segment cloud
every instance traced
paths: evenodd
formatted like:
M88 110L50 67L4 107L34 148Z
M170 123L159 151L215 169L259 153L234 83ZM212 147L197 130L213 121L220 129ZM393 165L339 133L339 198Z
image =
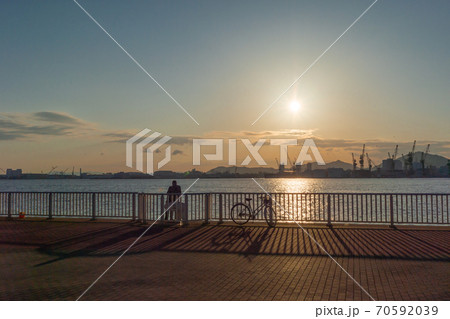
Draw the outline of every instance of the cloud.
M313 137L314 130L308 130L290 129L292 130L264 131L238 131L234 132L228 131L214 131L206 133L202 138L225 138L223 139L235 138L239 139L244 138L248 138L254 140L260 139L281 138L295 138L300 139Z
M173 138L166 144L175 145L179 145L192 144L193 139L212 138L223 138L226 144L228 139L234 138L236 139L247 138L253 141L263 138L265 139L276 138L296 138L301 139L313 137L314 130L286 130L282 131L264 131L260 132L254 131L239 131L235 132L227 131L215 131L207 132L200 136L170 136ZM140 131L135 131L126 131L106 132L101 135L111 143L124 143Z
M45 112L37 112L32 114L33 117L37 120L51 122L55 123L76 124L81 125L85 123L83 121L68 114L53 112L43 111Z
M115 131L113 132L106 132L101 134L102 138L106 138L106 142L111 143L127 143L125 142L137 133L133 133L126 131Z
M32 139L41 136L76 136L82 133L93 129L93 125L89 123L65 113L53 112L44 111L46 112L26 113L0 113L0 140L15 140Z
M126 141L132 137L140 131L116 131L114 132L106 132L101 135L105 138L106 138L108 143L126 143ZM192 136L171 136L172 138L166 143L169 145L178 145L191 144L193 139L196 138L203 138L199 136L196 137Z
M300 139L305 138L309 138L313 137L313 134L315 130L306 130L292 129L290 130L268 131L259 132L251 131L246 131L240 132L242 135L260 138L283 138L294 137Z

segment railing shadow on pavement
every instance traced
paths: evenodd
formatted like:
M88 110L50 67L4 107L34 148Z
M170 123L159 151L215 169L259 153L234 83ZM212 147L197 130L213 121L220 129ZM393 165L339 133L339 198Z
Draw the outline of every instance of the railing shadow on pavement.
M185 228L156 226L152 228L126 253L130 255L149 253L154 251L196 253L239 254L250 261L258 256L326 256L328 252L332 257L355 257L388 259L450 261L449 231L404 230L349 228L333 228L321 227L301 229L294 227L287 227L269 228L261 226L249 226L241 227L225 225L200 225ZM142 232L144 228L127 225L123 227L93 231L62 239L39 243L39 252L56 257L55 259L36 265L36 267L66 259L83 256L88 257L119 256Z

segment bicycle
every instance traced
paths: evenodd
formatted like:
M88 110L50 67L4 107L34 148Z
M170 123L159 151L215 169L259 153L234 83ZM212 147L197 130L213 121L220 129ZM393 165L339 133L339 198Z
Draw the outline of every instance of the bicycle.
M253 198L245 198L246 203L242 202L236 203L231 209L231 217L234 222L239 225L243 225L248 222L251 218L254 220L256 216L260 211L264 210L264 216L267 223L269 227L276 227L277 218L276 213L272 206L272 199L268 196L261 196L262 202L257 208L253 208L252 204L253 202Z

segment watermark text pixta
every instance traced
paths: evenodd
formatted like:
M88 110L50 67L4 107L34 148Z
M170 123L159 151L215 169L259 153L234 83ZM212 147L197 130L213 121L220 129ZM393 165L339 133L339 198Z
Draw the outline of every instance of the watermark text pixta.
M126 141L126 166L148 174L153 175L154 171L154 154L161 152L160 148L165 148L163 152L164 158L156 163L157 169L160 169L171 161L171 145L165 145L173 138L169 136L163 136L158 132L154 132L150 134L151 129L145 129ZM192 150L193 158L192 163L195 167L201 165L202 159L208 161L224 161L224 142L226 141L228 145L228 165L237 165L237 139L193 139L192 146ZM244 166L251 164L253 158L257 165L266 166L266 162L260 153L261 148L265 145L279 146L279 152L280 164L288 164L288 146L298 146L298 139L260 139L253 143L247 139L240 140L245 147L249 154L245 158L239 165ZM302 165L305 161L312 162L311 153L318 165L326 165L316 145L312 139L305 139L294 165ZM214 153L205 153L203 148L213 146L215 149ZM133 163L133 154L135 154L135 163ZM146 167L144 167L144 157L146 160ZM135 152L132 151L135 147Z
M224 161L224 156L223 152L224 146L224 139L193 139L193 165L201 165L201 146L215 146L215 153L211 154L203 154L203 157L208 161ZM309 153L310 150L318 165L326 165L313 139L306 139L304 142L296 160L294 165L302 165L305 161L314 161ZM240 163L241 166L245 166L251 163L251 155L258 165L263 166L268 165L259 152L263 145L265 145L267 141L266 139L260 139L253 144L247 139L241 139L241 141L250 154ZM269 144L279 146L280 156L280 163L284 164L288 164L288 146L297 146L298 142L297 139L270 139ZM237 165L236 145L238 141L235 139L228 139L228 165Z

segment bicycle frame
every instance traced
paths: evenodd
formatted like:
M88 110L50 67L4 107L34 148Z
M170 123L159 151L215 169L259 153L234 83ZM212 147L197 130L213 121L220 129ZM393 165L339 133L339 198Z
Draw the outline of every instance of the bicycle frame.
M251 201L251 202L246 205L250 207L251 215L251 216L253 219L264 209L271 206L271 203L269 203L263 200L263 201L260 205L255 208L253 208L253 204L254 200Z

